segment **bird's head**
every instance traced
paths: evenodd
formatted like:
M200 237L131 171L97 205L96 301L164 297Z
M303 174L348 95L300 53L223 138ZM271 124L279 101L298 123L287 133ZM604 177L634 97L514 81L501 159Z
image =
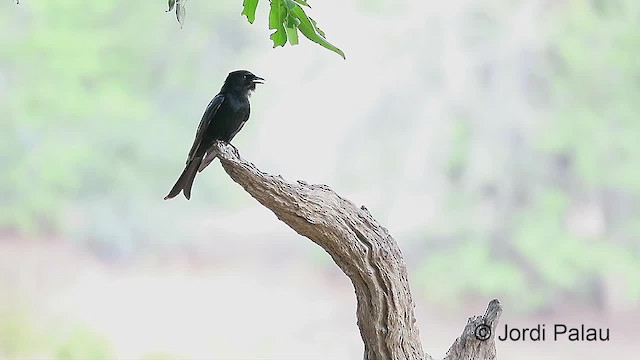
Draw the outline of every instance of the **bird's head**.
M262 84L264 81L264 79L255 75L249 71L245 70L238 70L230 73L227 77L224 84L223 89L225 88L239 93L250 94L250 92L255 90L257 84Z

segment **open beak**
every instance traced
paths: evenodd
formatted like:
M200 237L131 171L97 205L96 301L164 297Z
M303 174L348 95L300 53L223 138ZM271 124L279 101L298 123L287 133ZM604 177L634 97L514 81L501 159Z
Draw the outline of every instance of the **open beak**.
M263 78L255 76L252 81L253 81L253 83L259 84L263 84L265 80Z

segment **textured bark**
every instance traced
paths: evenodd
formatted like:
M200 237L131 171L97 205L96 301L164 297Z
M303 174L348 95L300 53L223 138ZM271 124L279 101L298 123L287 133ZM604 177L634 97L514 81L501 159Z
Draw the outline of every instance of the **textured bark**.
M502 306L498 300L495 299L490 302L484 315L469 318L461 336L455 340L444 359L445 360L473 359L492 360L496 360L495 337L496 330L502 311Z
M357 321L364 344L364 359L370 360L385 359L432 359L423 352L414 314L414 303L411 296L405 263L398 245L385 228L379 225L364 206L359 208L337 194L326 185L311 185L301 181L294 183L287 182L281 177L265 173L240 157L234 146L218 141L214 146L223 167L230 177L259 202L273 212L278 218L300 234L308 238L323 248L353 283L357 300ZM469 335L465 327L465 332L453 345L450 352L466 344L482 346L465 340ZM485 359L478 357L455 357L451 355L446 360L463 359ZM466 352L455 350L457 355Z

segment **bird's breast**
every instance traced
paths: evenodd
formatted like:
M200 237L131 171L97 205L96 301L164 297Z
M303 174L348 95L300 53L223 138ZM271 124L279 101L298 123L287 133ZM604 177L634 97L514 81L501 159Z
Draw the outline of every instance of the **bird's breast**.
M240 130L248 119L250 112L250 108L248 100L236 99L233 97L228 97L219 109L212 124L210 136L215 139L221 140L229 142Z

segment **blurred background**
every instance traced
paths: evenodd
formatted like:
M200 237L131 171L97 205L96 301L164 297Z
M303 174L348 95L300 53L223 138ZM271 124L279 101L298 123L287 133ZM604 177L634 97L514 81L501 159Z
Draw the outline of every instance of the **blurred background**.
M240 16L243 1L190 1L182 30L164 1L4 1L0 15L0 231L0 359L361 359L363 349L355 319L355 299L351 284L319 247L288 228L229 179L217 162L196 178L192 200L162 200L180 173L203 110L230 71L247 68L268 81L253 94L251 119L234 141L243 156L266 172L328 185L355 204L365 205L399 242L407 262L424 349L441 358L472 315L483 313L490 299L499 298L506 308L500 324L531 327L541 323L610 328L610 342L497 342L500 359L584 359L628 357L640 337L640 223L640 2L633 0L452 0L444 3L413 0L315 0L310 11L331 42L345 51L347 60L302 38L300 46L272 49L267 22L268 1L261 0L253 26Z

